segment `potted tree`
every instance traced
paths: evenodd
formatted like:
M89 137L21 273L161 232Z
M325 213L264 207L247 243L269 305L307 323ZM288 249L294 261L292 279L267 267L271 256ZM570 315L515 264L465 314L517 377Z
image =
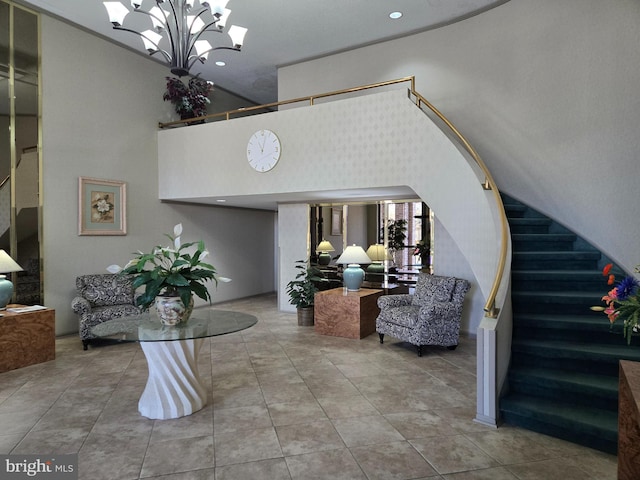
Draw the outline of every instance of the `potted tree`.
M319 289L316 284L324 280L321 272L316 266L311 266L307 260L300 260L295 262L298 272L294 280L290 281L287 285L286 290L290 297L290 302L297 308L298 326L310 326L314 324L314 298L315 294Z
M407 220L403 219L399 219L397 220L388 220L387 226L388 234L388 248L394 253L404 247L406 236L407 224Z

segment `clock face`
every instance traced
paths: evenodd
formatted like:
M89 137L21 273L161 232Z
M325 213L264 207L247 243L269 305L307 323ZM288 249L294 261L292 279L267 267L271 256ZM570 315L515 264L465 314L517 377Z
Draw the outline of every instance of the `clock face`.
M254 133L249 140L247 146L247 158L249 163L252 168L259 172L266 172L274 168L280 158L281 150L280 142L276 134L269 130L259 130Z

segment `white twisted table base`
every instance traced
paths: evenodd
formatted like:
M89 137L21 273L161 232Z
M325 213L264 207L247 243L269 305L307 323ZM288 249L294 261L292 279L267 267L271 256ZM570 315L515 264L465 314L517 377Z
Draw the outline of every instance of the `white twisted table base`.
M176 341L141 342L141 346L147 360L149 373L147 383L138 405L140 414L151 419L171 419L189 415L201 409L206 405L207 393L200 380L197 363L198 355L203 342L202 338Z

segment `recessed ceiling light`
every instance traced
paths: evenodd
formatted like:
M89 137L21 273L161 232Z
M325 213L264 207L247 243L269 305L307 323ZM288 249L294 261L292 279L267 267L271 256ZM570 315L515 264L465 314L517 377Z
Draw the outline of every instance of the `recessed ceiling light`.
M216 61L215 64L216 66L220 66L221 67L226 65L227 64L223 61Z
M221 203L225 203L226 201L226 199L217 199L216 202Z
M402 17L402 12L398 11L394 11L389 14L389 17L392 19L398 19Z

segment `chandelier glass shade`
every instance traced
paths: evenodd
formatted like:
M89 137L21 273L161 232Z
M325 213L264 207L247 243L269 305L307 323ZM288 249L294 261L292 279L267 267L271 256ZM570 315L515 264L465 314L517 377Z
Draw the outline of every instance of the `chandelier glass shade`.
M171 72L179 77L187 75L196 61L203 63L207 60L209 53L215 50L228 50L241 51L247 28L231 25L227 32L231 39L231 46L221 46L213 47L209 41L202 36L207 32L223 33L225 29L227 20L231 12L226 6L229 0L155 0L155 6L147 10L142 7L143 0L130 0L133 12L144 14L150 18L152 28L140 32L123 26L125 17L132 12L120 1L103 1L114 29L130 32L140 36L146 49L150 55L160 54L170 66Z

